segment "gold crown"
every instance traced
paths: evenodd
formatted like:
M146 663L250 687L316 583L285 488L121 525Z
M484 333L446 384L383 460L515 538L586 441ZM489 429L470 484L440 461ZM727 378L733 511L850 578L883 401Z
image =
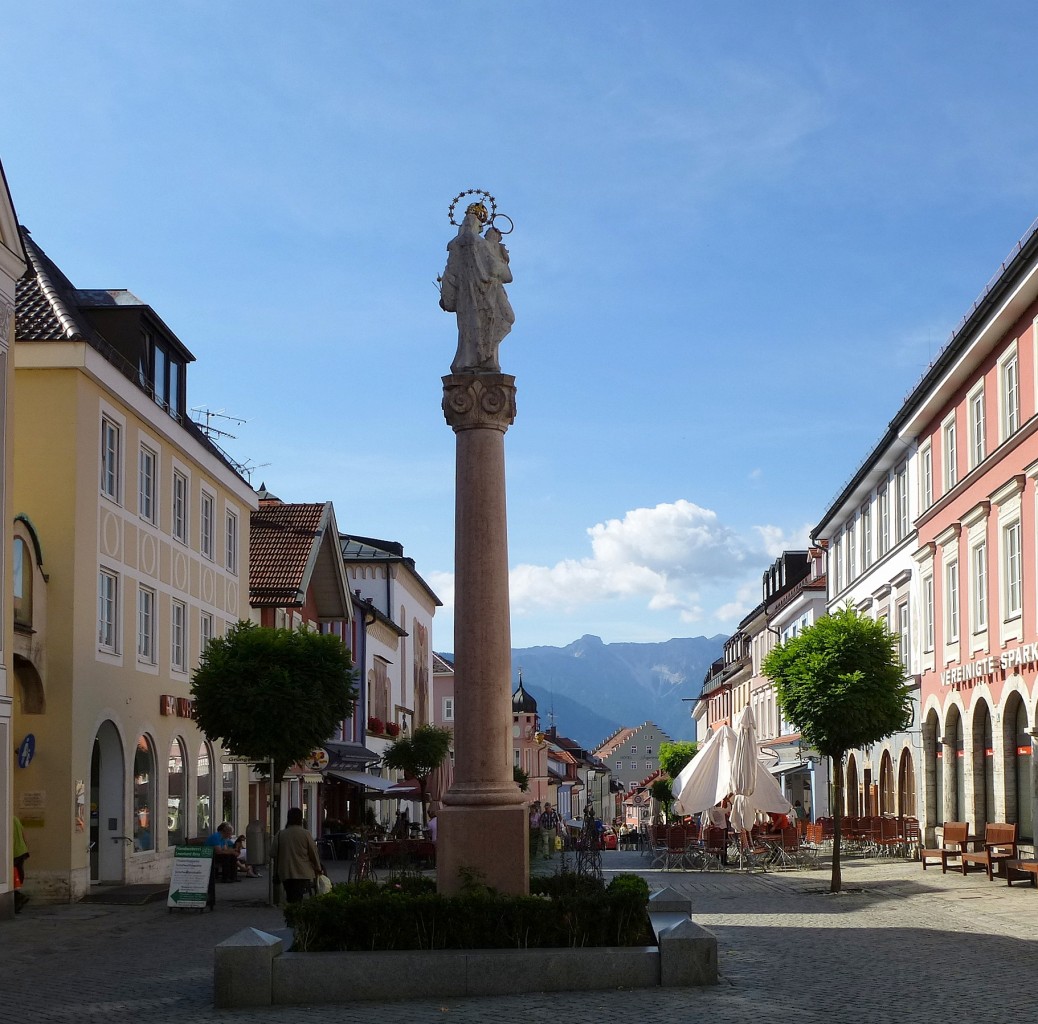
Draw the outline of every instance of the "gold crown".
M487 208L482 202L477 202L469 205L466 210L466 215L470 214L474 214L482 225L486 223L489 215Z

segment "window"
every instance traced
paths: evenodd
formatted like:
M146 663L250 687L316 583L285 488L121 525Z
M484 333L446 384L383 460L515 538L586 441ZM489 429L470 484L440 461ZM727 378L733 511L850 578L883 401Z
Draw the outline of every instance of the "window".
M237 553L238 543L238 519L235 513L228 511L226 515L226 568L233 573L237 573L238 557Z
M155 660L155 648L154 641L156 596L155 591L147 587L141 586L138 590L138 632L137 649L138 659L146 663L153 664Z
M1019 425L1019 367L1015 346L1000 363L999 368L1001 387L1001 423L1003 440L1015 433Z
M623 762L619 760L615 762L615 770L618 772L622 772Z
M1019 519L1003 528L1003 599L1004 603L1003 616L1007 620L1022 614L1022 564L1021 541L1021 525Z
M920 451L919 455L920 473L920 502L922 510L929 508L933 501L932 447L928 442Z
M12 556L13 582L13 615L15 624L32 627L33 618L33 560L29 545L22 537L16 537L13 542Z
M861 563L863 571L872 564L872 523L871 506L867 503L861 507Z
M888 486L883 486L878 492L877 496L878 510L878 521L877 536L878 552L881 557L889 550L890 542L890 496Z
M99 571L98 594L98 644L101 649L113 653L117 652L118 579L116 575L103 569Z
M156 823L154 819L157 800L157 776L154 749L148 737L142 735L138 739L134 756L133 775L133 844L134 852L152 851L155 847L154 830Z
M204 653L207 646L213 635L213 614L206 612L202 612L200 616L199 625L200 649L200 655Z
M214 496L202 490L201 496L200 519L200 550L202 555L211 560L214 556Z
M925 651L933 651L935 643L934 634L934 584L932 575L924 578L922 582L923 596L923 635Z
M853 523L848 527L847 534L847 564L848 582L852 582L857 577L857 552L855 530Z
M970 435L969 439L970 467L972 468L980 464L986 456L985 405L984 391L982 387L969 396L968 403L969 423Z
M454 701L453 697L445 697L443 700L443 719L446 721L454 721Z
M212 770L213 762L211 750L208 744L203 741L199 748L196 765L196 807L195 836L212 834L213 829L213 774Z
M182 359L172 351L168 345L157 339L150 332L145 332L145 347L150 352L151 362L150 384L155 402L177 419L181 418L182 408L181 395L184 364Z
M957 484L957 463L956 426L954 418L950 418L942 427L942 457L944 492L950 491Z
M903 601L897 605L897 616L899 636L899 657L903 668L907 671L909 667L910 651L910 629L909 606L908 601Z
M971 605L972 628L974 633L983 632L987 627L987 587L986 542L981 542L971 549Z
M637 745L631 745L630 752L632 756L637 755L637 751L638 751Z
M102 417L101 434L101 479L100 483L101 493L118 503L120 496L121 435L119 425L107 417Z
M645 755L647 756L651 756L653 752L651 746L646 746L645 749Z
M901 541L908 536L910 528L909 494L908 483L908 466L905 462L897 471L895 480L897 508L897 540Z
M944 599L945 621L945 643L956 642L959 638L959 590L958 563L957 559L945 564L945 590Z
M171 668L175 671L185 672L187 668L186 657L186 607L183 601L173 600L171 604Z
M842 588L842 535L837 535L832 542L831 555L833 583L833 593L838 593Z
M139 454L139 463L138 500L140 517L149 522L155 522L156 471L157 457L155 452L146 446L142 445Z
M173 476L172 534L176 540L186 543L187 539L187 518L188 482L185 474L175 470Z
M186 797L185 774L185 751L180 739L173 739L169 750L167 769L167 835L166 842L168 847L174 847L183 843L185 834L185 817L188 805Z

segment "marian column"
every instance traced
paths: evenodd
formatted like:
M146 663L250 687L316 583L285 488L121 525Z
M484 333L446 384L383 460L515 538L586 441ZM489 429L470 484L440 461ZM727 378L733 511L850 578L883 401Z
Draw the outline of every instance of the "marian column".
M511 655L504 455L504 435L516 416L514 377L500 372L497 348L515 320L502 285L512 279L492 197L480 192L491 204L491 211L480 201L469 206L456 238L448 245L448 265L441 279L441 307L457 314L459 343L451 374L444 377L443 413L456 436L455 628L455 778L440 810L437 838L437 883L440 893L458 892L466 870L477 874L487 884L505 893L528 893L529 856L528 819L524 800L512 775Z

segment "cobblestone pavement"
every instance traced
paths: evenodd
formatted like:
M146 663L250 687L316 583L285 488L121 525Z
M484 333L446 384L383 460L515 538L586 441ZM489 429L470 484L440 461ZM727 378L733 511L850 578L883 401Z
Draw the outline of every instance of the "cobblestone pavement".
M643 872L654 889L670 885L693 900L693 918L718 935L721 983L714 988L539 994L532 978L529 994L515 997L220 1011L212 1009L212 965L214 945L246 926L270 929L284 927L280 912L264 905L266 879L219 887L215 913L167 911L163 902L137 906L29 906L14 921L0 922L0 1021L93 1022L145 1021L156 1024L323 1022L410 1024L432 1021L478 1022L552 1018L574 1024L597 1023L619 1009L640 1024L702 1018L713 1024L759 1023L763 1014L799 1022L862 1021L877 1024L951 1014L975 1024L1032 1016L1037 892L1023 883L1010 888L979 873L964 878L904 861L856 858L844 861L845 894L828 895L829 869L749 874L645 871L646 862L636 853L608 852L602 856L605 874L631 869ZM333 877L345 876L342 864L330 866ZM537 871L554 870L555 863L538 863Z

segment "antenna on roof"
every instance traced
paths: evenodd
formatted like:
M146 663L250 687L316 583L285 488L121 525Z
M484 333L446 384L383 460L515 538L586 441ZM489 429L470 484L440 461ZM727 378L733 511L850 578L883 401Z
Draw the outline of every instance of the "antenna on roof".
M200 405L191 409L192 414L200 414L202 420L193 416L192 421L241 477L246 479L251 487L251 473L257 469L268 467L270 463L250 465L250 460L240 462L230 456L222 445L217 442L225 439L236 440L238 436L217 428L212 423L213 419L221 419L240 426L248 423L246 419L229 415L222 410L212 410Z
M193 417L195 422L211 441L215 438L228 438L234 440L236 436L226 431L218 429L211 424L213 419L222 419L242 426L248 421L244 419L228 415L222 410L211 410L206 407L193 407L190 412L201 414L205 421Z
M241 473L246 476L251 486L251 474L256 470L269 467L272 463L267 463L255 465L249 465L250 460L246 460L246 462L238 464L238 468Z

